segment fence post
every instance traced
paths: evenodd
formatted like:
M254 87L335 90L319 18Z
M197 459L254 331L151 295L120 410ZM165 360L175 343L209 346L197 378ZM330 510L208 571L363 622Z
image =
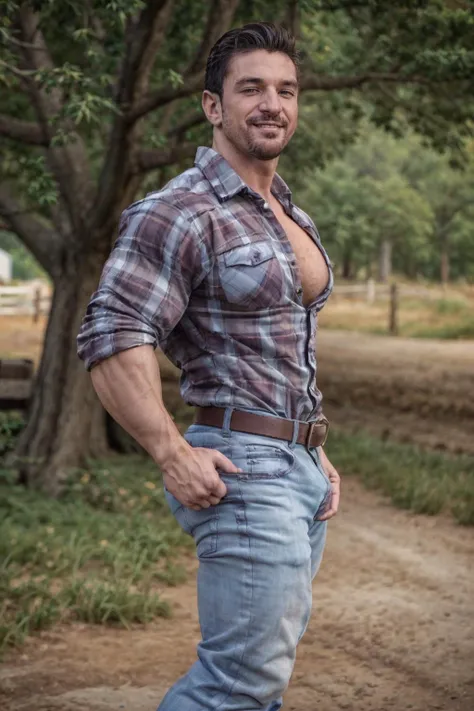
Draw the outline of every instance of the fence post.
M33 304L34 308L33 317L33 323L37 323L39 319L41 311L41 290L38 286L35 290Z
M397 283L392 283L390 290L390 303L389 326L389 331L391 335L398 335L398 322L399 292Z
M372 305L375 301L375 283L374 279L370 278L367 282L367 302Z

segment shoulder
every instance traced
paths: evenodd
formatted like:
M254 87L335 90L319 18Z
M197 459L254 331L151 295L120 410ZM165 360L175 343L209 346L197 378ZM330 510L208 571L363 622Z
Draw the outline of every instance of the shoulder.
M142 199L131 204L122 215L122 219L128 220L148 218L150 222L159 223L161 227L170 229L178 227L182 230L193 232L202 238L205 233L206 215L219 208L219 201L199 169L194 167L182 173L172 180L161 189L150 193Z

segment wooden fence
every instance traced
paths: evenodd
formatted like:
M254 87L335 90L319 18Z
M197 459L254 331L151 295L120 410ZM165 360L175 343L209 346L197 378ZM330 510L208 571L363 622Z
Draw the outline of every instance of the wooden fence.
M393 285L385 284L379 284L370 278L366 283L348 284L339 285L336 283L333 296L351 297L363 299L369 303L373 303L377 300L391 300L393 293ZM401 298L408 298L432 300L438 300L445 297L445 293L440 289L429 289L423 286L401 285L397 285L397 295Z
M33 283L21 286L0 286L0 316L21 315L27 315L32 316L33 321L37 321L40 315L48 313L51 305L51 296L49 288L46 284Z
M333 298L346 297L365 300L369 305L378 300L385 300L389 302L389 331L393 334L398 333L398 307L400 298L410 298L432 300L443 298L443 291L425 288L421 286L376 284L374 280L370 279L365 283L336 285L334 291ZM7 315L30 315L35 323L41 314L48 314L51 304L51 295L49 287L45 284L36 282L22 286L0 286L0 316Z
M432 301L445 297L445 291L442 289L429 289L423 286L401 285L395 283L389 284L376 284L374 280L370 279L365 283L336 285L333 294L333 299L338 299L339 297L360 299L364 300L368 304L373 304L376 300L388 302L388 332L393 335L398 335L399 331L399 307L401 299L409 298Z

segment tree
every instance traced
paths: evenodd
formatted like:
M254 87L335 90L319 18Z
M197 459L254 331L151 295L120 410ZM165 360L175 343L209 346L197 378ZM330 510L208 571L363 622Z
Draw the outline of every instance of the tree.
M433 214L429 203L424 195L406 179L401 169L404 157L413 146L413 141L396 139L366 123L357 141L346 149L342 157L332 161L323 171L315 171L307 182L307 188L302 194L302 203L308 210L312 208L331 255L340 265L343 278L353 278L361 268L365 268L367 276L372 276L374 259L378 256L378 277L381 282L388 282L392 269L392 255L394 248L409 262L412 254L416 253L418 258L427 250L431 231L433 227Z
M436 267L440 281L444 284L449 283L451 272L451 260L454 250L464 247L464 254L469 245L466 237L470 235L471 242L474 242L474 160L473 145L468 145L467 152L468 160L462 167L452 165L452 156L448 153L441 155L428 150L419 144L412 142L411 160L403 169L412 184L425 198L430 204L433 214L433 228L431 234L433 248L436 253ZM466 258L465 266L470 262Z
M147 174L161 170L162 181L191 160L197 142L204 136L198 104L206 57L214 41L234 23L269 17L293 24L305 51L300 87L307 92L339 92L339 109L351 113L355 121L360 113L357 91L374 107L372 120L396 131L395 109L402 105L408 121L437 144L447 138L458 147L469 130L466 118L472 114L474 60L471 45L473 22L471 1L420 0L393 4L387 0L300 0L209 0L51 0L44 2L4 0L1 21L0 96L4 114L0 115L0 134L3 138L0 185L0 218L18 235L52 279L55 293L27 425L15 451L21 481L56 494L68 467L78 464L85 456L103 453L107 447L102 414L88 378L75 354L75 338L86 305L111 246L121 210L147 185Z

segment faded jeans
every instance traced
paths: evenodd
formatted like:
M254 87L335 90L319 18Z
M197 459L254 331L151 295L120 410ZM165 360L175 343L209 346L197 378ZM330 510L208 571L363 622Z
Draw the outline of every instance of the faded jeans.
M317 521L330 495L330 484L321 466L317 450L295 444L297 424L294 428L293 442L229 430L228 423L231 411L228 407L223 428L192 424L184 437L192 446L216 449L228 457L243 472L238 474L219 473L227 488L227 494L218 505L198 511L184 507L165 489L165 494L170 507L182 528L194 537L199 563L197 582L199 616L202 639L197 648L198 659L187 673L172 686L159 706L159 711L277 711L282 708L282 695L287 687L293 670L297 645L307 627L312 605L312 580L320 567L326 535L326 522Z

